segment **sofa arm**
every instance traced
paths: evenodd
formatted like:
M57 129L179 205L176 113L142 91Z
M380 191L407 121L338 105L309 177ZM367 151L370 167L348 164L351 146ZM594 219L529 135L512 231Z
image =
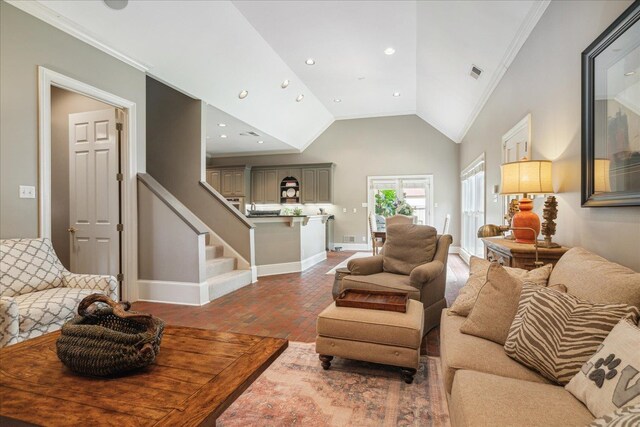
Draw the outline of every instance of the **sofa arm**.
M18 305L14 298L8 297L0 297L0 348L17 343L19 336L19 312Z
M426 284L430 282L440 275L443 271L445 267L441 261L435 260L418 266L413 269L410 274L410 281L412 285L420 289Z
M114 301L119 301L118 295L119 289L118 283L115 277L106 275L77 274L66 272L63 275L63 280L66 287L72 288L87 289L102 293L106 295Z
M370 275L383 272L383 256L381 255L374 256L354 259L349 261L347 267L352 275Z

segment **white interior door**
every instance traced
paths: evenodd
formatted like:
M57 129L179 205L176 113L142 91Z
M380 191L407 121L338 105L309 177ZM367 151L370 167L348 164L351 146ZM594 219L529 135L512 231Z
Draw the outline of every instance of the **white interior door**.
M119 233L117 229L119 218L117 133L116 132L116 108L112 109L72 114L69 115L69 174L70 196L70 223L71 252L70 263L72 272L117 275L119 271Z

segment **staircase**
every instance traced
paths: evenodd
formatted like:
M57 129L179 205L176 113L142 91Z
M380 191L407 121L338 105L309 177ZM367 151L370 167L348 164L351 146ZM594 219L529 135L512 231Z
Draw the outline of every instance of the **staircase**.
M208 289L209 301L213 300L236 290L251 283L252 276L250 270L237 270L237 259L234 257L224 257L224 248L222 245L210 244L206 246L206 281Z

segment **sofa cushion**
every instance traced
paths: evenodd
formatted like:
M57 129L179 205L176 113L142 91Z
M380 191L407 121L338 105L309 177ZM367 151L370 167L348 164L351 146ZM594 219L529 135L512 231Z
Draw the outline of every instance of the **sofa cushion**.
M511 276L499 263L493 263L488 269L486 281L479 292L474 306L459 330L463 333L487 339L502 345L504 344L517 311L522 285L521 281Z
M640 274L626 267L607 260L580 247L575 247L566 252L559 260L553 270L549 279L549 285L560 283L565 284L568 293L594 303L623 303L633 305L640 308Z
M454 380L449 407L452 424L458 427L487 426L518 426L563 427L578 426L582 427L593 421L594 417L584 405L563 388L555 385L535 383L478 372L464 370L457 373Z
M518 311L511 326L504 348L509 356L531 368L536 370L549 379L563 385L567 383L580 369L585 362L593 355L614 326L623 318L628 316L636 323L640 314L638 308L624 304L594 304L566 293L525 283L522 289Z
M341 290L348 289L376 290L383 291L395 291L408 292L410 299L420 300L420 290L410 285L410 277L391 273L379 273L366 276L355 276L353 275L345 276L342 280Z
M0 241L0 269L2 273L0 277L0 296L7 297L12 297L32 292L55 288L62 286L62 274L64 268L56 256L49 239L8 239Z
M489 267L492 263L484 259L473 256L470 258L469 278L452 305L449 309L449 313L453 315L468 316L475 303L479 291L486 282L487 274ZM525 281L535 283L541 286L546 286L553 267L549 264L542 267L529 271L520 268L504 267L509 274L521 282Z
M27 334L24 336L30 338L59 329L66 321L71 319L77 312L77 308L81 300L85 297L95 292L89 289L65 288L64 287L29 293L19 296L15 298L18 305L20 320L19 326L21 334Z
M423 225L407 224L388 225L386 233L386 239L383 254L383 268L385 272L407 275L409 275L413 269L419 265L432 261L436 252L437 240L437 231L434 227Z
M515 361L507 356L502 345L484 339L460 333L460 328L466 317L447 315L444 309L441 316L440 333L440 353L444 382L447 393L451 393L451 387L455 376L459 370L472 370L525 380L532 382L546 383L550 382L536 372Z
M417 349L419 348L422 340L423 317L424 315L422 303L414 300L409 300L406 313L346 307L337 307L335 301L319 314L317 321L317 332L319 336L337 338L346 340L372 343Z
M640 405L640 327L626 319L622 319L611 331L595 354L585 363L580 371L567 384L566 389L587 406L590 411L597 417L601 417L627 405Z

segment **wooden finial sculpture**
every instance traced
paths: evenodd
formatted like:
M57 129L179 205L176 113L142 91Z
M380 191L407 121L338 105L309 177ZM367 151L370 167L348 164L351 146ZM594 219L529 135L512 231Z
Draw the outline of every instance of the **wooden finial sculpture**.
M542 224L541 233L544 237L544 241L539 244L540 247L551 248L561 247L559 244L552 242L552 237L556 231L556 224L554 221L557 217L557 206L558 204L555 196L548 196L544 204L543 213L543 217L545 220Z

